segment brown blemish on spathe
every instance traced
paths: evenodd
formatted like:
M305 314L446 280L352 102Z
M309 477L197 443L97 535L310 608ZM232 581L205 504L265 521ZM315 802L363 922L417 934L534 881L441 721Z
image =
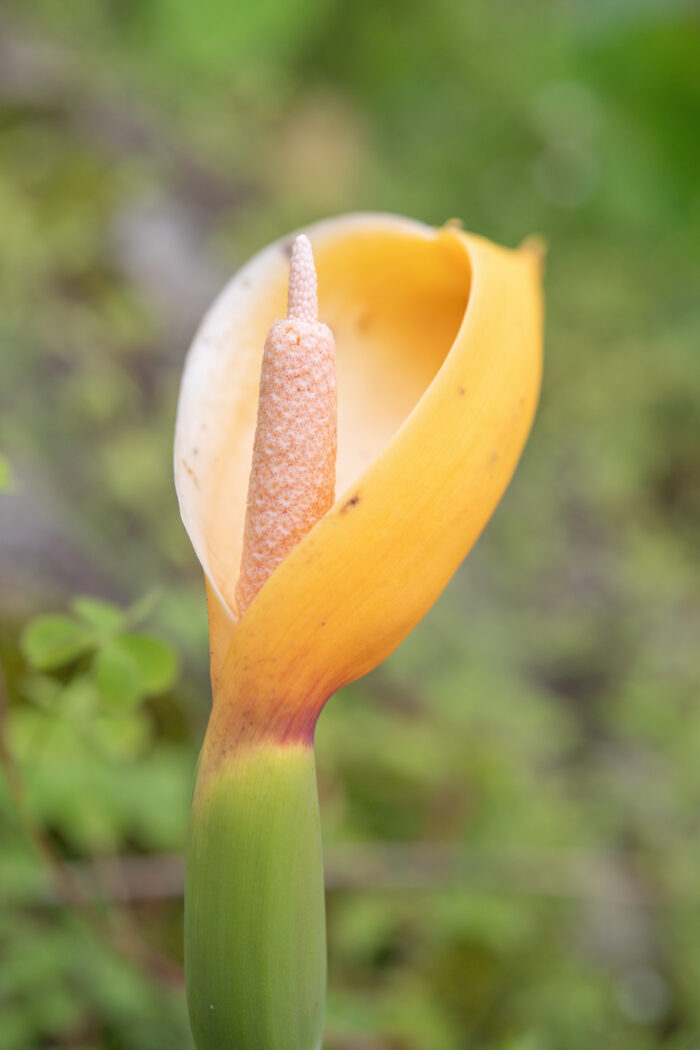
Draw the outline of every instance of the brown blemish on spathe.
M199 482L196 474L194 470L188 462L184 459L182 459L182 465L186 471L192 479L195 487L199 489Z
M366 334L371 325L372 318L371 311L367 310L359 316L356 326L358 334Z
M344 514L350 509L355 506L360 502L360 494L356 494L346 501L341 508L340 513Z

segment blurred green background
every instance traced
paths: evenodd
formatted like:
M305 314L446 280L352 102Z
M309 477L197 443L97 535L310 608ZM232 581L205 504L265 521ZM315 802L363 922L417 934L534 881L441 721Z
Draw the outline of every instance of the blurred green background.
M548 240L546 367L541 409L517 476L486 533L434 610L383 667L330 702L316 734L329 883L330 989L326 1050L646 1050L696 1050L700 1045L700 674L699 177L700 29L696 5L660 0L519 1L277 0L92 0L2 0L0 23L0 531L3 779L0 794L0 1044L4 1050L177 1050L190 1048L181 984L181 858L193 770L209 704L204 596L199 571L178 515L170 473L174 409L183 356L202 312L231 271L269 240L326 214L361 209L398 211L437 224L458 215L469 229L512 246L535 231Z

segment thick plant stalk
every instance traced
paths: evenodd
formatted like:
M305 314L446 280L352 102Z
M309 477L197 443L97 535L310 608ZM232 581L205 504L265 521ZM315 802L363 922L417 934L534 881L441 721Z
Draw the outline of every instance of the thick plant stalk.
M531 243L511 252L449 225L436 230L394 215L341 216L310 228L324 322L320 324L311 246L304 236L271 245L240 270L206 317L188 358L179 401L175 449L176 482L182 516L205 573L210 627L213 706L197 780L191 823L186 900L186 964L190 1012L198 1050L316 1050L321 1045L325 978L323 887L312 743L317 716L332 693L377 666L424 616L481 532L510 481L531 425L539 388L542 338L541 253ZM342 393L336 446L335 359ZM287 320L270 325L281 314L288 291Z
M321 838L313 749L304 743L287 746L264 743L240 747L220 762L213 773L203 761L199 769L191 816L185 906L185 962L190 1020L198 1049L206 1050L318 1050L322 1041L326 980L325 918Z
M326 978L325 916L320 821L316 787L312 732L301 739L288 736L289 727L265 717L260 703L253 718L219 735L213 716L202 753L192 809L185 908L185 960L191 1024L199 1050L316 1050L322 1039ZM291 251L287 319L273 323L265 342L240 575L236 591L238 613L242 617L268 577L333 504L335 487L336 419L335 347L332 332L318 320L317 285L311 245L306 237L298 236ZM240 692L223 688L217 708L240 712Z

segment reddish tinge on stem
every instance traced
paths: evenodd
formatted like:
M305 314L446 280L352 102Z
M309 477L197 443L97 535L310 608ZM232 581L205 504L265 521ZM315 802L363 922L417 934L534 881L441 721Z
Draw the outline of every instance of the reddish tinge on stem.
M267 335L262 364L257 421L247 503L240 574L236 590L237 613L242 616L268 577L333 504L335 496L335 470L337 439L337 403L334 338L330 329L318 320L317 281L311 245L307 237L300 234L293 244L289 277L287 319L274 322Z

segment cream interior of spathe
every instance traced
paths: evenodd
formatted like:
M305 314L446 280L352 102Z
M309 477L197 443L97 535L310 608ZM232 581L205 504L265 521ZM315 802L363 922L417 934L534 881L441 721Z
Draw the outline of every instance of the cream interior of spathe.
M470 279L468 257L457 241L426 226L390 216L369 216L331 220L306 229L314 250L319 286L319 318L332 328L336 341L338 384L338 453L336 495L341 496L382 451L427 389L448 353L462 322L468 299ZM232 611L239 565L255 425L260 367L266 334L272 321L285 316L290 238L266 248L234 277L206 317L189 354L178 409L175 450L176 483L183 519L206 574Z

